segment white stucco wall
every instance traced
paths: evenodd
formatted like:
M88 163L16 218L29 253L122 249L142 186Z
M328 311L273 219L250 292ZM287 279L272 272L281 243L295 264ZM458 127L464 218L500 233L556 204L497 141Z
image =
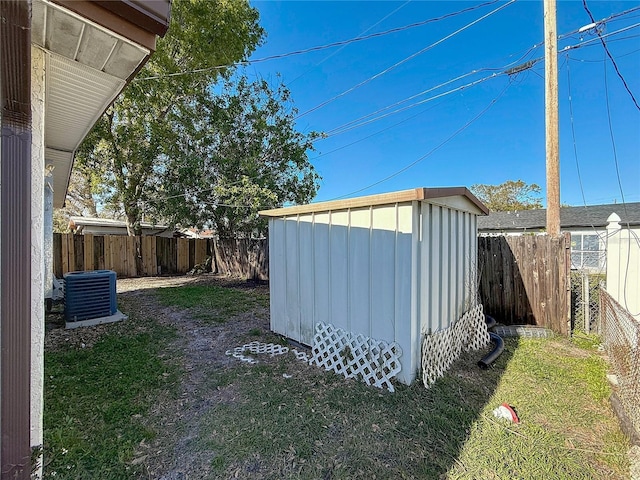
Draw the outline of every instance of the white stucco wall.
M44 267L43 245L44 205L44 121L45 99L45 69L46 55L44 51L36 47L32 47L32 166L31 219L31 326L31 446L43 445L43 393L44 371Z

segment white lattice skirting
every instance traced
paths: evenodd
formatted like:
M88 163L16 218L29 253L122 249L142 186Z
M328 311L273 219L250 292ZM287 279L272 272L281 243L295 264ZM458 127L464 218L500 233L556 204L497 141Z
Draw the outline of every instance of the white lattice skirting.
M393 393L394 388L390 380L401 371L401 365L399 359L402 354L402 350L396 342L391 344L359 334L354 334L328 324L321 323L316 326L316 331L310 364L319 366L348 378L358 378L369 385L373 385L379 388L386 388Z
M258 362L253 357L244 355L245 351L254 354L267 354L271 356L282 355L289 352L289 348L284 346L270 343L268 344L255 341L242 346L236 347L232 350L228 350L225 352L227 356L231 356L249 364L254 364Z
M243 362L254 364L259 362L252 356L245 355L246 351L254 355L262 354L266 354L272 357L285 354L290 351L295 355L296 359L308 363L310 362L310 358L306 352L297 350L296 348L289 349L289 347L271 343L264 343L256 341L234 348L225 352L227 356L231 356Z
M443 375L460 355L462 351L476 350L484 347L489 344L490 340L483 312L482 305L478 305L464 314L460 319L448 328L432 334L426 334L423 339L422 348L422 371L423 383L427 388Z

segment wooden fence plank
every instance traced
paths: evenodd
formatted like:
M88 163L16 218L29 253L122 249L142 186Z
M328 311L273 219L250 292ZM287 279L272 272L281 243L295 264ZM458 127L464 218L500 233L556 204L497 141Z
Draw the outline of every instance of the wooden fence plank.
M99 270L105 270L105 247L104 236L100 236L98 237L94 237L94 249L95 247L94 256L94 260L95 264Z
M111 236L54 234L54 267L56 275L60 277L65 273L83 268L88 270L97 269L106 269L115 271L119 277L148 276L163 274L184 274L196 265L204 263L209 255L213 256L212 266L214 273L268 280L268 240L237 239L225 240L203 239L180 239L149 236L141 237ZM141 261L137 262L137 255L141 255ZM139 253L137 243L140 242Z
M160 273L158 269L157 252L157 241L158 237L150 237L150 243L151 247L150 254L151 269L152 275L157 275Z
M84 236L80 235L80 236L73 235L73 244L74 266L74 270L79 271L83 271L84 269L83 247L84 241Z
M84 237L84 253L83 251L84 269L86 271L91 271L95 269L94 258L94 236L91 234L85 234Z
M61 270L62 276L69 271L68 245L67 236L66 234L62 234L61 239Z
M201 264L205 262L208 255L207 256L208 239L195 239L195 264L197 265Z
M54 275L58 278L62 278L63 274L62 259L62 234L56 233L53 238L53 261Z
M143 236L141 240L143 272L140 274L146 276L153 276L157 275L157 264L156 241L158 237L150 236Z
M66 267L64 273L76 271L75 254L75 243L73 234L65 234L63 241L65 245L63 251L64 253L66 249Z
M189 240L180 238L177 241L177 273L186 273L189 269Z
M130 277L134 277L138 276L137 265L138 248L140 237L127 237L127 253L129 264L127 275Z
M567 320L570 306L567 293L569 273L567 259L567 251L568 237L552 238L546 235L522 235L514 236L480 237L478 241L478 262L481 275L479 293L485 312L506 324L532 324L547 327L561 334L568 334Z
M103 237L104 245L104 269L111 270L113 270L112 260L111 253L112 242L110 241L109 240L110 236L105 236Z

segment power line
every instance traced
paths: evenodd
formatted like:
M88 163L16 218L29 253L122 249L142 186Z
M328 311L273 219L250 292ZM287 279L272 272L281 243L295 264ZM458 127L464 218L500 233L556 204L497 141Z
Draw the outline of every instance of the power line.
M624 86L628 93L631 97L637 109L640 110L640 106L637 101L635 97L631 91L626 81L622 75L619 69L615 60L611 54L599 30L596 27L596 32L606 53L613 65L616 72L618 76L621 80ZM592 14L587 5L586 0L582 0L583 6L589 16L591 20L594 24L596 23L594 18Z
M499 70L511 65L514 63L523 59L543 43L539 43L529 48L529 49L515 61L508 64L502 67L496 68L491 68L487 67L474 70L465 74L459 76L453 79L431 88L424 91L395 104L391 105L365 116L342 125L331 130L330 133L345 126L366 118L405 102L411 99L434 90L443 86L451 83L454 81L482 71ZM427 102L450 94L465 88L469 88L475 84L504 75L508 71L503 71L498 74L495 74L446 92L421 101L385 115L386 116L400 112ZM422 114L430 109L427 109L404 120L361 139L328 152L315 157L313 160L322 156L324 156L352 145L390 129ZM154 199L155 200L166 200L176 198L185 197L192 195L212 191L219 186L214 186L216 187L207 188ZM579 44L565 47L562 51L568 56L568 51L584 47L591 46L592 42L597 42L598 39L591 39ZM640 26L640 22L635 24L604 35L603 37L609 37ZM543 58L539 57L528 62L533 62L529 67ZM242 183L242 180L228 184L231 186ZM357 125L358 127L384 117L380 117L372 120L361 125ZM331 136L346 132L348 130L344 130L344 132L334 133ZM616 14L613 16L619 16L623 13ZM600 22L608 21L607 18Z
M323 63L332 57L336 55L345 48L349 44L345 44L330 54L310 68L296 77L291 81L286 84L289 86L299 79L304 76ZM407 0L407 1L389 13L372 25L358 35L359 38L364 35L378 25L396 13L410 3L413 0Z
M329 133L316 141L319 141L343 133L352 129L346 128L357 122L364 120L372 116L411 100L458 80L483 71L503 71L509 67L525 59L533 51L545 43L541 42L526 50L523 54L510 54L507 58L520 55L518 59L511 62L501 67L485 67L476 69L435 86L371 113L363 116L334 128L326 133ZM390 129L416 117L436 107L435 106L424 110L401 121L358 140L317 156L313 160L338 151ZM371 121L378 120L392 114L399 113L404 110L417 106L425 101L419 103L413 104L402 109L377 118ZM372 122L366 122L352 128L359 127ZM433 97L427 101L432 100L437 97ZM344 130L339 132L336 130Z
M493 0L466 9L400 27L368 35L308 48L271 56L250 60L203 68L144 77L136 77L133 81L139 81L201 73L217 69L223 69L240 66L247 66L255 63L259 63L322 50L332 48L339 46L345 46L349 44L391 34L421 26L484 7L498 2L500 0ZM603 23L631 13L640 9L640 7L636 7L614 14L595 23ZM560 39L580 33L580 28L558 37Z
M544 57L537 57L517 66L507 70L503 70L512 63L500 68L485 68L477 69L447 81L399 101L378 110L345 123L328 131L326 136L317 140L320 141L325 139L368 124L394 114L399 113L414 107L441 97L497 77L505 74L510 75L529 69L539 62L544 60ZM486 70L502 70L504 71L483 78L467 84L417 102L371 119L365 120L377 114L406 102L461 79ZM564 52L590 46L598 39L592 39L578 44L567 46L561 50ZM636 27L640 26L640 23L633 25L608 34L605 36L611 36ZM526 57L529 53L537 48L541 44L536 44L527 51L521 58Z
M523 58L531 51L538 46L534 46L516 61L499 68L484 68L476 69L418 93L368 114L334 128L326 133L328 135L318 140L321 140L343 133L352 129L371 123L380 119L406 110L441 97L472 86L485 81L505 74L512 75L531 68L543 58L530 60L510 69L507 68ZM483 71L493 71L499 71L499 72L455 88L393 111L366 121L364 121L370 117L402 104L454 82Z
M607 66L605 62L604 67L605 101L606 99L607 114L608 124L611 141L616 174L622 201L625 216L628 221L628 214L626 208L626 204L622 184L620 175L619 164L617 156L617 151L613 132L610 108L609 94L608 89L607 70Z
M581 48L595 46L593 45L601 39L597 38L587 40L581 43L572 45L566 46L559 50L559 54L567 51ZM631 30L640 26L640 23L636 23L607 34L601 35L602 39L608 38L615 35ZM638 35L626 37L615 39L610 39L609 43L616 41L625 40L630 38L634 38Z
M379 134L396 127L431 110L441 104L442 102L425 109L392 125L350 143L321 154L313 158L312 160L316 160L321 157L326 156L351 146Z
M330 200L336 200L351 196L364 191L385 182L410 169L430 156L466 129L472 124L486 113L506 92L511 84L510 80L503 90L481 111L464 125L457 130L451 135L432 149L427 153L399 170L388 176L367 186L332 199Z
M608 87L607 72L607 67L606 62L603 63L604 69L605 97L606 102L609 131L611 140L616 174L622 201L623 209L625 217L627 229L631 236L632 231L629 222L629 215L627 209L620 175L620 171L612 125ZM628 243L627 260L625 270L625 276L623 284L623 298L626 309L629 310L627 298L627 285L630 261L631 257L631 239L630 237ZM636 241L639 241L637 237L636 235Z
M374 38L380 37L399 32L422 26L439 21L487 6L497 3L500 0L493 0L470 7L461 10L407 25L367 35L327 44L269 56L256 59L209 67L187 71L157 75L136 79L133 81L139 81L157 79L205 72L218 69L224 69L232 67L249 65L313 52L341 46Z
M567 33L558 36L558 40L584 33L597 28L599 25L615 21L621 20L621 17L629 15L629 14L640 10L640 6L634 7L621 12L618 12L597 21L593 20L591 24L579 28ZM626 20L630 18L636 18L640 15L636 15L631 17L627 17Z
M608 60L606 59L592 60L576 58L572 58L571 60L583 63L600 63L605 62ZM628 53L617 55L618 59L626 57L637 53L640 52L640 49L636 49ZM640 35L636 35L629 37L625 37L625 39L631 38L635 38L640 37ZM616 39L619 40L621 39Z
M419 101L409 105L359 123L349 126L346 128L338 127L330 131L325 138L341 134L353 129L360 127L379 120L388 116L396 114L434 100L468 88L505 74L505 72L496 73L455 88Z
M572 100L571 85L570 66L569 57L567 53L566 56L568 91L570 118L571 130L573 142L573 147L575 160L578 178L579 185L581 193L585 207L586 207L586 201L581 175L578 157L574 124L574 118Z
M422 49L412 54L389 67L357 84L312 108L298 115L295 119L298 119L323 107L347 94L352 92L373 80L385 74L412 59L420 55L476 24L512 4L517 0L510 0L510 1L500 6L492 11L473 21Z

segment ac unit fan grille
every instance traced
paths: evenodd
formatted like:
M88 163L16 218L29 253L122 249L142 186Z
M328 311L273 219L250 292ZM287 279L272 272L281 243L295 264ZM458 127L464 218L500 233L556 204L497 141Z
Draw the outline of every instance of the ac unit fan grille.
M65 318L67 322L80 321L114 315L117 311L116 292L116 273L108 270L100 270L91 272L71 272L65 275Z

